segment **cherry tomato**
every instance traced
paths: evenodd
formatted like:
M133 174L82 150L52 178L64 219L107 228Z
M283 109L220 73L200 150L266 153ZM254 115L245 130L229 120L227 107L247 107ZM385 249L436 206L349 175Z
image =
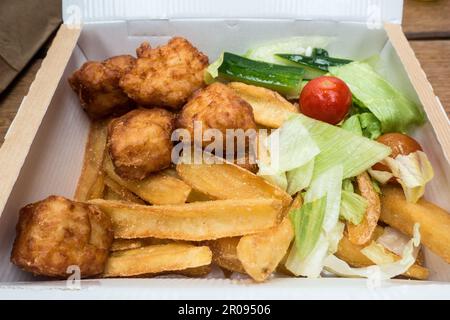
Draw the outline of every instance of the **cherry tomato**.
M395 158L399 155L407 155L414 152L419 150L422 151L422 148L418 142L412 138L407 135L399 133L388 133L380 136L377 140L379 142L390 147L392 151L390 157ZM390 169L385 165L381 163L377 163L372 167L374 170L385 171L390 171Z
M352 102L352 94L345 82L338 78L329 76L321 76L310 81L304 88L301 93L299 101L300 111L307 116L319 120L332 124L336 124L343 120L348 112Z

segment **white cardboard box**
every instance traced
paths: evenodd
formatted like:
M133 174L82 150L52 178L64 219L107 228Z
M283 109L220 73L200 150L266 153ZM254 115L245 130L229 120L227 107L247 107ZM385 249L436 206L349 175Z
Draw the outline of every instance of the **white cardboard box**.
M422 69L401 30L402 0L319 0L311 1L229 0L165 0L142 1L138 0L65 0L64 5L64 21L28 93L24 100L0 150L0 298L141 298L246 299L269 298L277 299L338 298L351 299L374 298L396 299L411 298L450 298L450 266L429 251L425 250L427 265L431 271L431 281L424 282L404 280L385 281L375 288L370 288L364 279L340 279L336 278L308 279L276 277L263 284L222 279L182 279L178 278L85 280L81 282L81 289L69 289L64 281L43 281L21 271L10 263L9 258L19 210L25 204L39 200L51 194L73 197L81 168L89 121L79 106L79 101L67 83L67 77L86 60L102 60L109 56L126 53L134 54L134 49L145 39L153 45L165 43L171 36L180 35L186 37L209 56L212 62L222 50L241 53L258 42L291 36L312 35L331 36L335 41L328 47L333 55L359 59L377 54L381 56L379 71L412 99L424 106L429 122L412 134L421 142L433 165L436 175L427 188L425 197L450 211L450 124ZM83 21L82 30L74 25Z

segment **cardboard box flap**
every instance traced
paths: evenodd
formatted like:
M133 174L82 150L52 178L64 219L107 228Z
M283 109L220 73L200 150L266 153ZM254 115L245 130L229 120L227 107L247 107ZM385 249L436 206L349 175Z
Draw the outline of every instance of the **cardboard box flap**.
M153 0L149 1L141 0L63 0L63 18L65 23L72 24L89 23L103 21L134 20L144 19L225 18L244 18L257 19L262 18L316 20L349 21L367 23L368 27L378 26L384 22L401 23L403 4L403 0L317 0L313 1L307 0L226 0Z

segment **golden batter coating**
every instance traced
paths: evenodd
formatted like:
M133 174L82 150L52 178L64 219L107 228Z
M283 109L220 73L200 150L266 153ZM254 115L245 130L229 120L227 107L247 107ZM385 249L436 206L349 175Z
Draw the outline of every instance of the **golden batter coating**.
M108 131L108 150L117 174L123 178L141 180L145 178L150 174L161 170L170 166L171 162L171 152L172 148L171 135L174 128L175 115L166 110L157 108L151 109L145 109L141 108L132 111L112 121L109 126Z
M208 58L185 39L180 37L176 37L169 40L168 44L152 49L148 43L144 43L137 50L138 58L134 67L121 78L120 85L130 98L144 106L157 106L166 107L172 109L179 109L195 91L204 86L203 76L204 70L208 65Z
M177 127L187 129L191 135L191 139L194 139L194 122L197 121L201 122L203 132L208 129L219 129L225 139L226 136L226 129L242 129L245 131L249 129L256 129L256 125L253 114L252 108L246 101L241 98L231 89L226 85L216 82L201 90L195 93L183 108L177 120ZM203 146L209 145L212 141L203 141ZM233 150L226 150L229 154L234 153ZM224 140L223 144L224 149L226 145Z
M39 275L63 278L68 278L67 267L72 266L79 266L82 278L89 277L102 273L113 238L112 224L108 216L95 206L69 200L59 196L50 196L44 200L25 206L20 210L18 223L16 229L16 237L11 256L12 263L27 271Z
M129 55L122 55L109 58L102 62L92 61L88 61L69 78L69 83L74 91L78 94L81 105L91 118L96 119L104 117L111 114L121 114L131 109L134 104L132 100L123 92L119 85L120 78L133 67L136 59Z

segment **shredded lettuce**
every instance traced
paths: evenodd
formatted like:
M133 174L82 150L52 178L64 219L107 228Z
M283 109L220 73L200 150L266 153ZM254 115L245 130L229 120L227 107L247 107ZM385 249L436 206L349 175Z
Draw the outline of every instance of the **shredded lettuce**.
M387 280L402 274L406 272L415 262L417 253L420 243L420 239L419 224L415 224L414 227L413 237L404 248L400 260L393 261L382 254L378 246L368 246L361 251L375 263L380 263L372 266L361 268L352 268L344 261L333 255L329 255L324 261L325 269L337 275L348 277L360 277L367 278L370 280Z
M326 198L325 211L318 238L314 232L315 244L310 252L306 255L300 251L297 245L292 247L285 265L293 274L315 278L319 276L323 268L323 261L328 254L334 253L342 236L343 230L343 225L338 220L341 197L342 180L343 170L342 166L334 166L312 181L310 186L304 196L304 206L308 204ZM301 239L302 235L297 233L298 228L296 231L296 239L301 242L308 241ZM312 218L321 218L315 215ZM312 242L307 245L310 247Z
M315 159L314 171L313 178L318 176L332 167L339 164L343 166L344 171L343 178L349 178L355 176L365 171L378 162L389 156L391 152L390 148L375 141L362 137L340 128L323 122L312 119L303 115L294 115L300 119L319 148L320 152Z
M218 59L209 65L206 69L204 75L204 80L206 84L210 84L213 83L218 76L218 70L222 63L223 63L224 56L223 52L218 58Z
M347 119L342 123L341 128L348 131L360 136L364 135L363 134L361 124L359 118L359 114L355 114Z
M298 258L302 260L311 253L319 238L321 233L322 225L325 214L327 201L326 200L326 196L322 197L322 198L306 203L299 209L298 209L292 213L295 232L295 245L297 249Z
M382 171L378 170L368 169L368 172L373 179L382 184L386 184L393 176L394 175L390 172L386 171Z
M353 187L352 179L344 179L342 183L342 190L350 192L354 192L354 185Z
M320 151L320 150L299 118L294 116L289 118L280 128L276 130L268 137L267 144L267 149L269 150L271 158L271 167L276 172L284 172L292 170L304 165L313 159Z
M358 135L366 137L373 140L377 139L381 134L381 123L373 114L368 112L363 112L365 113L355 114L345 120L341 126L341 128L351 132Z
M327 196L326 213L322 227L325 232L329 232L336 224L338 222L339 216L341 198L341 194L343 175L343 167L340 165L336 165L312 181L310 186L305 195L304 199L305 203L311 202L324 196Z
M344 190L342 191L340 211L339 215L341 219L348 221L355 225L360 224L363 218L366 211L368 205L367 200L363 197L353 192L348 191Z
M292 195L306 188L310 185L312 178L314 167L314 159L301 166L287 172L287 180L288 184L287 191L290 195Z
M398 155L395 159L388 157L383 161L391 170L393 175L401 185L404 191L407 201L415 203L423 196L425 189L425 185L434 177L434 171L425 153L421 151L417 151L406 155Z
M364 113L359 114L359 119L363 135L368 138L374 140L376 139L382 134L381 129L381 124L379 120L374 116L374 114L368 112L364 112Z
M344 80L351 90L353 95L369 109L381 123L382 132L405 132L414 125L419 125L423 123L425 118L423 111L403 94L391 85L377 73L369 64L362 62L354 62L346 65L328 68L331 74Z
M321 233L316 245L309 255L302 260L299 256L296 246L292 246L285 264L287 269L297 276L305 276L309 278L316 278L320 276L324 266L324 260L328 255L332 255L337 251L338 245L343 235L345 224L338 222L334 228L326 235Z
M384 247L389 250L398 255L401 255L403 251L409 240L407 236L399 231L391 227L385 227L382 235L376 239L376 242Z
M331 38L327 37L311 36L300 36L296 37L293 37L262 43L255 47L248 50L245 56L250 59L279 64L288 64L280 58L275 56L275 54L280 53L304 54L307 55L312 52L312 48L316 47L321 48L325 48L330 42Z

